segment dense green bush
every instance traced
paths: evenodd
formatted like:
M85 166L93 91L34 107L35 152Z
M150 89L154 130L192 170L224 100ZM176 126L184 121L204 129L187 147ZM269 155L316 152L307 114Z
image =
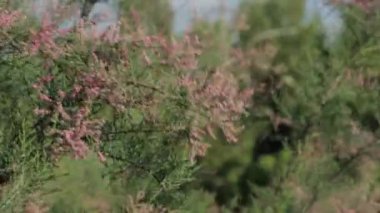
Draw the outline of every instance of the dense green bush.
M338 5L346 24L344 31L334 45L326 46L318 22L309 26L302 25L303 1L269 1L245 1L240 9L246 23L239 23L239 41L232 43L234 31L223 23L195 23L191 32L179 38L170 34L171 13L167 12L168 1L121 1L123 11L120 25L115 26L100 38L85 31L91 25L87 22L66 34L55 37L55 23L37 23L24 17L19 13L0 9L0 212L290 212L330 212L355 210L361 212L374 212L378 210L379 188L379 102L378 53L380 16L375 6L364 9L353 5Z
M131 208L123 203L129 196L136 196L142 191L145 196L133 202L144 202L151 206L175 209L185 202L185 196L196 170L196 159L205 155L208 145L204 139L207 133L201 129L207 128L209 133L220 128L228 140L234 141L238 132L236 126L249 101L251 90L240 90L238 83L227 69L208 74L197 68L202 48L197 36L188 34L182 38L173 38L160 34L149 34L149 26L137 19L121 19L121 25L114 26L105 34L100 37L85 30L92 25L85 23L68 33L55 31L55 24L46 17L39 26L24 18L21 13L1 10L2 59L1 64L3 94L2 115L4 119L1 145L3 154L1 158L5 186L1 209L9 211L20 211L24 203L29 207L33 199L39 199L55 212L63 211L61 206L72 202L70 195L64 193L66 184L80 185L84 178L79 174L66 181L54 173L55 167L61 168L64 155L80 160L92 153L97 154L104 167L91 164L82 166L94 167L95 173L103 170L105 179L111 179L110 184L99 190L106 196L114 193L126 197L116 204L116 208ZM58 195L46 196L42 194L53 185L57 185ZM77 201L78 206L68 211L80 211L88 205ZM80 163L73 161L65 164L78 164L76 168L81 171ZM74 187L88 195L87 188ZM48 178L42 172L41 168L47 168ZM23 179L21 187L16 181L19 177ZM99 185L89 179L89 184ZM43 187L35 184L43 181Z
M205 188L216 194L216 199L219 204L228 206L232 209L240 209L244 206L254 206L247 211L260 212L334 212L337 207L358 209L363 212L372 211L377 208L366 201L351 203L350 199L359 200L358 196L366 194L369 200L379 196L371 190L353 195L358 190L369 182L378 186L375 175L377 167L363 168L377 162L378 145L377 138L378 131L377 100L378 93L375 89L378 85L376 74L378 69L376 47L378 40L375 36L378 29L374 26L378 21L378 14L376 10L366 14L356 8L340 7L347 27L333 47L325 47L323 35L318 25L302 26L302 17L299 12L302 4L273 1L246 3L242 9L247 12L246 19L247 29L241 32L240 46L244 49L245 54L243 58L248 61L248 66L244 70L248 71L255 86L254 104L246 131L248 136L242 138L238 147L212 148L205 160L204 169L207 173L201 179ZM342 198L340 193L352 190L352 194ZM327 209L320 210L324 204Z

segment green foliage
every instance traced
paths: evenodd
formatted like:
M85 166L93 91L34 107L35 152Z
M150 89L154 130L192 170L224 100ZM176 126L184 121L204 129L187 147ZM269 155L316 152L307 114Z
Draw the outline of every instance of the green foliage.
M138 13L138 16L140 20L149 32L155 32L162 33L167 35L171 33L171 22L173 15L171 9L170 2L166 0L145 1L133 0L126 1L121 1L121 8L124 14L125 15L130 13L134 11Z
M121 207L125 201L125 199L122 194L119 194L112 189L120 186L113 183L111 184L108 178L104 178L105 167L97 159L96 154L92 153L87 157L89 158L79 161L66 157L60 161L58 167L53 170L54 179L46 182L40 189L45 195L40 196L50 208L50 212L71 212L94 211L98 210L109 211L117 207Z
M248 12L247 21L249 28L241 33L240 46L248 51L253 49L254 54L248 56L251 60L249 69L254 83L258 85L251 114L254 125L247 126L247 131L253 133L248 143L241 139L237 146L215 151L221 146L213 147L203 163L205 171L214 171L200 177L204 180L203 187L215 193L217 202L232 209L239 208L243 205L250 206L248 212L308 212L312 209L317 209L322 199L338 197L339 192L348 188L352 189L363 183L362 176L373 171L359 171L357 167L364 163L360 160L365 156L376 162L373 155L363 150L375 149L374 153L378 153L378 143L376 138L378 134L377 94L374 90L378 85L376 74L378 69L374 58L377 54L360 57L361 51L376 51L376 43L378 39L373 36L378 28L372 27L377 20L377 14L373 14L370 19L364 20L361 11L341 10L349 26L333 48L325 48L321 32L314 26L300 26L302 11L294 7L300 8L302 4L294 4L283 1L256 1L250 4L246 3L242 8ZM275 150L277 146L287 147L270 154L265 154L265 144ZM358 75L367 79L372 79L371 83L357 84ZM360 60L366 60L365 65L361 64ZM233 204L237 197L239 204ZM335 204L330 204L329 208L333 209ZM271 9L282 11L274 13ZM238 153L232 157L234 151ZM242 186L239 191L238 184ZM239 163L244 160L245 164ZM251 148L245 145L250 144Z
M240 32L239 49L232 45L232 32L221 21L210 25L199 21L186 39L176 38L176 45L170 46L170 25L171 13L167 12L168 1L122 1L123 15L137 18L131 8L139 12L141 20L127 21L131 28L122 28L127 40L113 44L105 42L97 44L83 40L73 33L56 41L66 52L55 59L44 50L32 56L25 52L31 39L27 26L38 28L29 20L19 23L10 29L0 29L0 212L24 212L31 202L42 208L46 205L49 212L163 212L162 209L183 212L332 212L337 208L357 210L363 212L376 212L372 203L378 200L380 179L378 162L380 149L378 140L380 124L379 103L379 36L380 17L378 12L365 13L357 8L339 7L347 27L334 45L326 47L318 25L301 26L303 1L268 1L245 1L240 12L246 15L249 28ZM253 104L246 118L236 119L245 126L236 143L230 144L220 125L203 140L211 145L205 156L193 156L189 159L194 128L210 131L199 123L215 119L192 99L207 87L211 76L218 71L233 74L239 87L254 86ZM62 109L54 111L59 104L69 114L84 108L89 110L86 122L103 120L99 141L89 136L80 138L90 149L85 159L73 159L69 148L57 154L53 151L59 144L60 135L48 134L51 129L62 131L77 127L62 118ZM94 84L101 84L101 95L88 98L85 92L73 98L58 99L62 91L69 95L76 86L93 73L106 75L105 81L96 79ZM43 85L53 104L42 102L31 85L49 74L55 78ZM201 79L203 86L192 91L177 82L185 76ZM199 55L198 68L191 70L182 65L194 62L188 54L189 49ZM53 115L37 117L33 112L38 107L53 110ZM198 35L203 50L198 52L197 46L191 43L191 35ZM177 56L169 53L179 51L174 48L182 47ZM155 37L149 34L162 33ZM91 84L87 89L94 89Z

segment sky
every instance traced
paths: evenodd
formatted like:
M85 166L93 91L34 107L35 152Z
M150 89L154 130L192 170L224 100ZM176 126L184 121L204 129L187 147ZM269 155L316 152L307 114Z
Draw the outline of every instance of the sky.
M174 32L180 33L186 30L190 26L192 17L194 16L194 10L198 17L213 21L221 17L220 9L222 4L225 12L223 17L227 22L231 22L239 6L240 0L172 0L172 6L175 12L173 23L173 28ZM320 18L321 20L323 30L326 35L326 43L333 43L343 28L343 21L338 11L332 6L326 4L324 0L306 0L305 9L304 23L309 23L315 18Z
M328 45L334 43L335 40L343 30L344 24L341 15L337 9L330 5L328 5L322 0L306 0L304 21L307 23L312 21L315 16L321 19L322 27L326 37L326 44Z
M173 30L176 32L182 32L186 30L189 26L191 24L191 20L195 13L199 17L209 20L213 21L219 18L223 18L224 20L228 22L232 21L233 17L237 10L239 6L240 0L171 0L172 7L175 12L173 23ZM225 12L221 16L221 8L224 7Z
M232 21L234 16L238 10L241 0L170 0L174 12L173 29L175 33L180 33L186 30L191 24L192 19L195 15L204 19L212 21L222 18L228 23ZM316 17L321 19L323 31L326 33L326 42L329 43L333 42L341 32L343 27L343 22L338 11L325 3L326 0L306 0L305 9L304 23L308 23ZM116 16L118 7L114 5L117 4L118 0L108 0L108 3L96 3L99 5L94 7L91 14L94 18L100 14L105 13L110 14L109 11L113 11ZM47 10L49 3L61 1L67 1L65 0L33 0L34 8L32 12L40 18L44 10ZM111 24L117 22L117 17L111 17L105 21L99 22L98 27L100 31L104 31ZM74 16L66 20L61 26L61 28L71 28L79 17ZM155 1L153 0L141 0L144 1Z

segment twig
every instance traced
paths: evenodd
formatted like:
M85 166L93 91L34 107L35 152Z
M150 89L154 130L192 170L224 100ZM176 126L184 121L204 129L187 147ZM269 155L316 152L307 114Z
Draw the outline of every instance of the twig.
M274 29L268 30L261 33L254 37L252 43L255 44L268 39L272 39L280 37L288 36L292 36L297 34L299 32L299 28L297 27L283 27L285 28Z
M127 81L126 84L129 85L138 86L136 87L141 87L155 91L162 94L165 94L165 92L164 92L160 89L151 85L148 85L140 82L132 81Z
M123 131L109 132L104 132L104 134L108 134L112 135L123 134L138 133L142 132L146 133L153 132L162 132L181 131L186 131L186 128L172 129L170 128L162 129L156 128L158 129L132 129Z

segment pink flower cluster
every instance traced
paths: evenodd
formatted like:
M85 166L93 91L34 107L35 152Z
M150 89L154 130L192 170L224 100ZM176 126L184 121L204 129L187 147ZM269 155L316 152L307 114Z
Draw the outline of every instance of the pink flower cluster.
M4 29L12 27L16 21L20 19L21 15L22 14L18 11L14 11L2 10L0 7L0 28Z
M247 106L249 106L254 90L250 88L240 91L239 86L233 75L221 70L217 70L203 81L197 80L189 76L182 79L179 84L187 88L191 100L194 105L200 106L204 109L204 113L202 117L199 116L194 122L193 128L191 132L191 143L195 145L198 154L202 156L205 152L205 146L200 146L199 144L207 134L215 138L214 129L221 128L228 142L236 143L238 140L238 134L241 128L237 124L240 118L246 111Z
M188 113L195 113L188 116L193 119L190 125L190 142L191 150L190 157L193 161L195 157L205 155L209 145L204 142L206 135L216 138L215 131L221 129L228 142L236 143L241 129L239 121L249 105L254 89L241 90L237 79L222 65L211 74L198 69L198 58L202 52L203 47L198 37L190 34L185 35L182 40L169 39L163 35L147 35L138 24L137 31L127 31L123 41L120 38L119 25L101 36L91 35L99 41L112 44L118 41L119 45L112 50L121 61L103 57L102 52L97 52L108 64L101 62L94 53L94 63L89 63L88 71L76 74L70 88L64 91L58 89L54 92L46 90L49 84L56 85L52 76L44 76L34 85L42 106L34 111L38 115L52 121L55 125L49 125L43 129L48 129L49 135L58 140L55 150L57 154L62 152L71 151L78 158L83 158L89 150L89 142L92 141L97 148L100 143L101 129L104 122L100 119L92 117L92 109L95 103L107 104L118 110L123 110L127 103L135 104L133 93L128 99L121 92L119 84L127 83L120 79L113 79L114 68L120 63L125 63L126 67L131 59L127 52L133 52L142 57L143 62L149 66L156 62L163 67L167 68L173 73L174 78L159 79L161 84L167 84L174 87L178 87L178 76L187 76L180 79L179 85L187 89L191 105ZM34 33L32 41L31 52L35 53L40 50L45 53L50 53L47 57L57 57L54 53L58 53L62 50L55 43L56 27L46 18L38 33ZM141 83L133 81L133 85L158 91L164 96L157 96L158 100L143 100L143 105L151 101L155 104L165 99L173 90L166 91L164 87L160 88L145 84L144 78ZM78 27L79 35L90 35L86 29L85 22L81 22ZM98 153L100 159L105 160L103 153ZM238 52L235 60L240 61ZM137 16L135 22L139 22ZM155 111L150 109L146 111Z
M40 29L36 32L31 32L32 36L30 43L29 50L29 52L33 55L37 54L40 51L47 53L54 58L57 58L64 51L55 43L55 38L58 32L56 28L55 24L53 24L48 16L45 16L43 20L42 21Z
M174 39L170 41L161 35L145 35L141 32L136 34L133 40L134 44L140 46L144 47L145 49L142 53L142 57L145 64L150 65L152 64L152 59L147 55L147 50L152 50L153 55L157 56L161 64L174 66L173 67L178 70L195 70L198 66L198 57L201 53L201 44L197 36L185 35L183 39L178 41Z
M175 61L177 65L178 68L183 69L189 69L193 70L197 68L198 66L198 56L200 56L202 52L201 49L201 44L198 37L196 36L185 36L184 40L180 44L174 43L174 53Z
M99 120L88 120L88 118L90 111L89 105L84 105L76 109L68 110L63 106L63 102L69 95L60 90L58 93L58 97L50 97L48 92L43 88L54 79L50 76L41 77L38 82L32 86L37 90L39 99L44 105L44 107L35 109L35 114L39 116L51 118L58 114L59 122L56 128L50 129L48 135L57 137L60 144L55 146L55 154L58 154L59 152L66 151L65 147L70 147L73 152L75 157L82 158L87 154L88 147L84 140L86 138L90 137L96 141L99 141L100 137L100 129L102 122ZM71 97L74 98L78 97L79 93L76 96L75 92L71 92Z
M71 28L67 29L59 29L57 22L52 15L47 13L43 17L41 21L41 25L37 32L31 32L32 36L28 50L33 55L37 54L40 51L48 54L55 59L65 52L55 41L57 37L64 36L68 33L73 31ZM103 42L112 44L116 43L120 41L120 23L109 25L104 26L100 24L93 23L90 21L85 21L81 19L76 26L76 33L82 38L87 40ZM59 7L53 11L57 12L55 13L60 13Z
M89 149L86 141L91 140L96 147L100 145L101 129L104 122L100 119L95 118L91 118L91 110L94 102L100 100L107 99L111 105L118 107L122 104L119 97L115 97L116 92L114 92L112 84L107 80L102 72L97 71L93 71L88 73L84 73L80 75L70 91L66 92L58 90L56 96L50 96L46 88L54 79L51 75L40 78L38 82L32 86L37 91L38 97L43 106L40 108L35 109L35 115L51 119L58 116L58 122L54 127L50 126L47 135L56 138L58 142L54 149L54 154L59 155L59 153L71 150L76 158L81 158L85 157ZM100 159L105 160L103 153L98 153ZM68 106L68 102L75 103L75 106Z
M59 131L58 133L62 140L68 145L69 145L74 153L74 156L81 158L85 157L88 151L88 147L84 139L87 138L91 138L96 142L100 142L101 131L101 127L103 123L101 120L87 120L90 114L90 109L85 106L80 108L71 116L68 113L66 119L72 123L72 127ZM66 112L61 108L61 114Z
M173 40L173 42L169 43L165 42L161 43L163 49L166 54L167 60L172 64L178 69L187 70L195 70L198 66L198 57L201 53L201 44L198 37L196 36L185 35L182 41L177 41Z
M237 124L241 117L246 111L253 93L253 89L249 89L240 91L238 83L235 77L227 72L220 69L210 76L206 76L204 71L198 70L198 57L201 55L203 46L199 39L196 35L186 34L181 40L169 39L161 35L147 35L139 25L137 16L136 26L138 29L130 33L132 40L133 47L141 51L142 60L146 65L150 66L156 61L163 65L167 65L174 70L181 76L188 75L180 80L179 84L188 90L191 102L194 108L195 118L191 124L190 141L191 150L189 159L194 160L196 156L202 156L206 154L209 144L204 143L205 136L209 135L216 138L214 133L217 128L221 129L229 142L236 143L241 129ZM192 77L199 75L199 78Z

